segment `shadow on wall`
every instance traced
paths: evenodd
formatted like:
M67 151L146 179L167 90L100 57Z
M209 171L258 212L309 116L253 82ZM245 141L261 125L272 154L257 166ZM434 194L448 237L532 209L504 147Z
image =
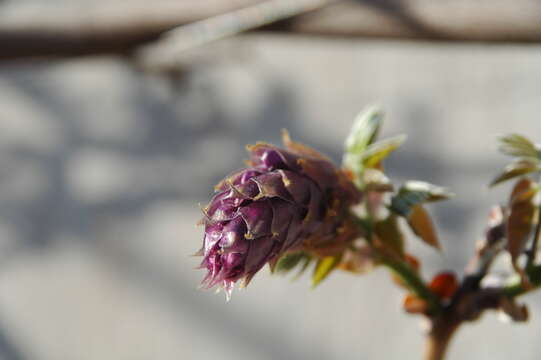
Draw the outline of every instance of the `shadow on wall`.
M137 218L148 208L161 201L175 199L194 203L207 197L217 179L241 163L245 139L256 139L273 134L268 140L277 141L281 128L294 128L296 120L290 92L280 81L266 81L265 97L254 116L242 119L242 108L237 115L225 112L221 92L212 79L190 79L177 86L177 93L160 93L155 87L168 86L157 79L149 79L116 61L104 61L95 66L69 65L65 71L61 66L13 69L0 72L0 92L18 100L15 104L0 103L2 107L23 105L36 110L25 113L30 117L9 121L11 133L25 135L22 143L0 136L0 145L3 149L2 162L12 171L0 175L0 181L9 186L0 186L0 199L5 200L0 211L1 221L9 226L17 238L1 261L4 267L16 261L16 256L27 251L48 251L57 239L68 233L90 245L99 241L96 230L118 219ZM265 359L288 358L301 358L308 353L319 359L325 351L304 349L302 356L297 346L278 334L271 334L265 328L238 318L228 318L227 314L216 314L210 303L202 307L201 298L180 289L194 287L176 274L164 272L151 263L126 253L102 252L96 247L98 254L108 260L125 279L144 288L151 286L155 299L173 308L180 317L190 314L194 321L213 321L212 327L223 336L230 336L232 344L251 347ZM24 341L11 338L0 326L0 358L8 360L24 359ZM39 174L38 179L42 182L33 196L17 195L28 173ZM25 128L41 122L49 125L44 134ZM50 136L56 142L50 146L41 146L42 135ZM242 340L228 329L232 322L244 334ZM114 124L120 118L124 128ZM18 108L7 113L19 114Z
M14 189L2 187L0 196L12 201L0 211L3 219L13 225L26 246L40 248L48 246L59 233L68 232L89 240L96 219L118 216L130 216L158 201L174 198L196 202L207 198L215 182L226 172L238 167L244 157L243 151L246 140L265 138L274 142L278 141L281 128L294 128L296 120L290 94L283 83L266 81L266 97L256 116L245 119L231 119L233 115L223 110L219 90L210 78L203 84L190 85L190 80L175 94L164 99L142 75L113 61L107 65L120 74L116 74L126 87L113 105L107 98L111 93L94 84L74 83L72 79L64 79L60 70L49 76L47 65L37 69L1 72L3 91L13 93L38 111L42 118L28 120L20 119L19 127L30 126L36 121L55 122L51 127L59 133L53 150L26 144L9 143L4 145L3 162L12 168L35 165L48 187L29 202L6 196ZM112 128L116 118L125 116L125 110L137 118L126 123L125 134L116 138L95 136L87 123L94 121L94 127ZM13 171L5 181L16 187L18 171ZM99 75L99 66L94 75L102 77L97 85L106 86L108 74ZM182 98L200 97L199 104L192 105ZM81 88L75 96L70 91L70 87ZM103 103L109 103L107 110L98 110ZM122 184L115 183L115 178L127 181ZM193 172L205 177L194 179ZM70 86L63 90L64 81ZM100 174L109 170L117 173ZM41 141L38 133L35 142Z
M50 251L57 240L68 234L75 239L81 239L127 281L145 289L159 302L172 309L177 314L190 314L194 321L213 321L215 333L230 337L233 344L240 341L227 327L233 322L247 338L238 345L254 347L263 358L325 359L333 357L320 344L304 350L283 334L271 333L261 325L220 313L204 298L179 290L194 286L176 274L162 270L143 256L127 251L102 251L97 230L125 219L139 219L147 209L163 201L183 201L194 204L207 201L213 185L226 173L239 167L245 156L244 143L260 140L280 143L280 129L288 128L297 140L314 146L337 160L341 143L332 148L303 137L298 131L301 122L294 93L285 79L274 78L273 74L257 73L237 69L229 73L220 71L193 72L179 83L171 84L167 79L149 78L112 58L35 67L0 70L0 106L8 115L0 123L0 162L7 171L0 174L0 225L10 228L17 241L11 241L9 251L4 251L1 263L5 267L18 259L16 255L28 251ZM414 145L409 152L400 152L388 161L394 179L425 179L444 186L449 173L445 165ZM449 204L437 213L445 215L444 227L456 232L457 223L464 224L474 210L461 205ZM22 359L19 342L6 334L0 323L0 354L6 359ZM430 124L431 115L425 107L412 105L402 118L404 122ZM432 126L425 126L410 133L409 143L419 144L431 138Z

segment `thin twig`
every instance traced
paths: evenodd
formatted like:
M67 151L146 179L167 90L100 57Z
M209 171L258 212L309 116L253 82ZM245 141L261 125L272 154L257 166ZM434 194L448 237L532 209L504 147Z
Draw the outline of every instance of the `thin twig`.
M476 251L465 270L465 276L460 286L449 303L443 306L440 313L430 317L431 327L426 339L424 360L442 360L447 352L451 339L463 322L476 320L484 310L497 308L503 293L500 289L481 289L481 282L486 275L495 259L502 249L505 232L505 224L502 209L498 207L492 210L489 220L489 226L482 241L477 246Z
M143 66L155 68L167 68L175 66L183 52L206 44L267 25L312 11L341 0L270 0L261 3L179 27L171 30L162 35L160 40L144 47L138 52L139 58Z
M540 236L541 236L541 206L539 206L538 209L538 214L534 237L533 240L530 250L528 254L527 264L527 268L533 266L535 263L537 252L538 245Z

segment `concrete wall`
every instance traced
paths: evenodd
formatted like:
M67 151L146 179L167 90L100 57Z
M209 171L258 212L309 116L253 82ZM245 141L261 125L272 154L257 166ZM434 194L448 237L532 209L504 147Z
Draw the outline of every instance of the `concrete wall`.
M242 165L244 144L261 140L279 142L279 129L287 127L295 138L320 149L339 160L343 140L356 113L367 104L378 102L388 111L384 135L409 133L408 143L387 162L388 172L397 182L414 177L450 187L457 195L453 201L431 206L446 250L441 256L410 238L410 247L422 257L427 278L439 269L461 270L482 231L490 205L506 199L506 188L488 191L486 185L507 160L496 152L496 135L519 131L541 142L541 48L534 46L496 46L286 38L257 35L235 40L209 64L199 65L177 80L142 74L117 58L93 58L0 68L0 359L127 359L418 359L422 345L421 319L404 314L399 307L402 294L383 269L361 278L336 273L313 292L306 277L294 282L261 272L246 290L236 292L228 304L223 296L196 290L204 272L193 270L199 259L189 256L200 247L202 229L194 225L200 216L197 204L209 201L212 185L226 173ZM534 359L541 350L536 340L541 327L541 293L524 298L531 305L532 321L525 325L505 325L490 313L480 323L464 328L454 342L449 359Z

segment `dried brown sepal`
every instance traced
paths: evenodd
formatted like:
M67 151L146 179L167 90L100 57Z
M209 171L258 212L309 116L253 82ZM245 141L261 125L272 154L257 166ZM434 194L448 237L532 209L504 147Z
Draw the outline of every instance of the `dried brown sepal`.
M338 266L339 269L357 274L363 274L368 272L374 269L378 264L377 256L372 248L366 245L365 245L355 249L348 249L344 252L341 260Z
M350 218L345 218L338 228L336 225L336 220L337 214L331 211L327 213L327 214L319 231L308 237L303 241L303 250L309 254L317 258L321 258L331 256L336 256L341 254L351 246L352 240L363 236L358 225ZM330 229L325 229L326 226Z
M301 155L331 162L330 158L309 146L298 142L293 141L290 136L288 131L286 129L282 129L282 140L285 147L290 151L299 155Z

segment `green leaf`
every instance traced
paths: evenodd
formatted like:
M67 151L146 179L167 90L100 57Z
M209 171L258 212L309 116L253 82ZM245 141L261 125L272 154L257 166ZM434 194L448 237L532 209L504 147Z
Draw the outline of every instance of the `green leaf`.
M368 146L362 155L363 166L366 168L371 168L376 166L391 153L401 146L405 141L407 137L405 134L397 136L379 141Z
M311 263L312 263L313 259L314 258L307 254L305 254L306 256L300 261L303 261L303 263L300 268L299 272L295 275L294 279L297 279L303 275L308 268Z
M349 135L345 142L345 146L346 152L359 154L364 152L365 148L374 141L377 136L383 120L383 113L379 107L375 106L371 106L359 113L355 120Z
M392 197L391 201L390 210L404 217L408 218L414 206L423 203L444 200L454 196L447 189L429 183L418 181L408 181L399 190L398 194Z
M340 261L340 256L329 256L322 259L318 260L313 274L312 281L312 286L315 287L329 275L338 265Z
M491 187L511 179L534 172L541 170L538 162L529 158L524 159L519 159L510 164L504 168L503 172L499 175L492 181L490 185Z
M277 263L274 271L278 273L286 273L290 271L296 267L307 255L303 252L298 252L294 253L286 254L279 259Z
M362 174L364 169L363 164L363 154L366 149L376 138L383 120L383 113L378 107L372 106L361 112L355 120L351 130L345 142L345 147L343 161L344 167L352 171L355 183L358 187L362 187Z
M500 145L499 150L503 153L509 156L518 157L535 158L541 161L541 153L537 146L533 143L527 138L521 135L517 134L513 134L504 136L499 139Z

